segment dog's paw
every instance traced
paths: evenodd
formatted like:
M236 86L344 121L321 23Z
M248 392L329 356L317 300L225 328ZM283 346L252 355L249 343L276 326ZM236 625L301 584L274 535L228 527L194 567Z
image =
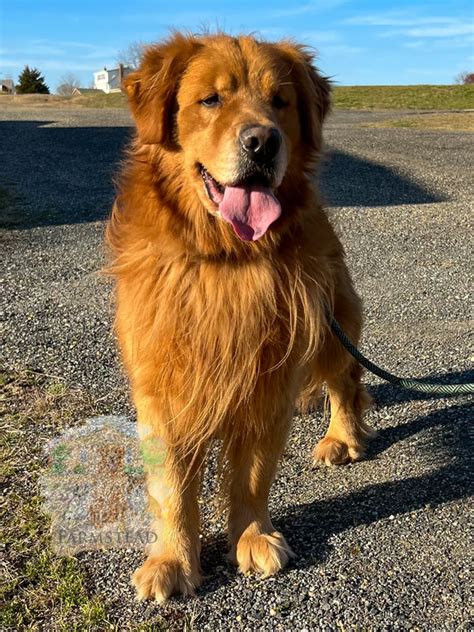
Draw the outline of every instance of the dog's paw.
M162 556L150 556L141 567L136 570L132 577L132 583L136 589L137 599L142 600L150 598L162 603L173 594L181 594L191 596L195 594L195 589L199 587L202 581L199 572L190 573L186 573L181 562L174 558Z
M271 576L285 567L289 560L294 554L281 533L275 531L271 533L241 535L239 540L234 558L240 569L243 573L256 572L265 577Z
M321 463L328 465L340 465L361 460L364 456L366 447L362 444L351 446L344 442L330 437L325 437L315 446L313 453L314 465Z

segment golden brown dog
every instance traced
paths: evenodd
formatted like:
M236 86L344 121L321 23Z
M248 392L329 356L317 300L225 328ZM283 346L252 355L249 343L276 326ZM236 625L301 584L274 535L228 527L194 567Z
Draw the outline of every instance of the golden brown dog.
M296 402L310 405L326 382L331 406L331 421L325 438L315 447L314 460L333 464L361 458L369 430L362 420L366 399L358 367L327 328L326 305L356 344L361 331L361 307L345 264L343 249L321 207L311 178L321 147L322 124L330 105L330 84L312 65L312 57L303 47L284 41L273 45L250 37L174 35L166 42L147 48L140 69L126 78L125 87L138 131L121 175L119 192L106 235L114 256L111 268L117 280L117 332L137 411L139 432L143 442L167 447L163 468L152 457L146 464L150 502L160 537L133 580L139 597L163 600L176 591L191 595L201 582L198 494L203 463L210 440L220 437L229 502L228 531L232 557L243 572L255 571L267 577L284 567L292 553L282 534L274 530L268 512L267 497L286 440Z

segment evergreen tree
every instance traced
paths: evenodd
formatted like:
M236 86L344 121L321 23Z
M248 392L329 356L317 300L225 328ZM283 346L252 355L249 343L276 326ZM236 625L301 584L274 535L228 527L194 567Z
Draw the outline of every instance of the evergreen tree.
M16 88L17 94L31 94L35 93L40 94L49 94L50 92L48 87L45 83L44 78L38 69L34 68L30 69L27 64L19 77L19 82Z

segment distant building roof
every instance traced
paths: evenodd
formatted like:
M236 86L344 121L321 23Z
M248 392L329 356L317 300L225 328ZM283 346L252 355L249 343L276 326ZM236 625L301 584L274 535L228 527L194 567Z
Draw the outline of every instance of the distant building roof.
M103 91L93 88L85 88L77 87L73 90L72 94L77 96L80 95L84 96L98 93Z
M103 72L105 71L111 73L116 73L120 71L120 65L119 67L113 68L109 68L105 67L98 71L96 72ZM125 72L131 72L134 70L131 67L122 65L122 71Z
M13 92L14 90L14 84L13 80L9 79L0 79L0 90L6 89L4 90Z

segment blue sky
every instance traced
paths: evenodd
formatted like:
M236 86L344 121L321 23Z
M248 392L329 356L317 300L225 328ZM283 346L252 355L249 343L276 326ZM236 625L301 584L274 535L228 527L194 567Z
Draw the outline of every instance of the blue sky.
M39 67L52 91L56 88L62 75L72 71L80 80L82 85L89 85L93 72L105 66L113 67L118 50L125 48L131 41L142 40L148 42L159 40L173 27L196 31L205 26L212 28L219 27L233 33L255 31L266 39L273 40L290 36L319 50L319 67L342 85L452 83L455 75L464 70L474 71L473 0L447 0L425 3L414 0L400 0L396 3L370 0L303 0L297 3L286 0L247 0L237 3L226 3L221 0L178 1L144 0L0 0L0 76L16 79L24 64Z

